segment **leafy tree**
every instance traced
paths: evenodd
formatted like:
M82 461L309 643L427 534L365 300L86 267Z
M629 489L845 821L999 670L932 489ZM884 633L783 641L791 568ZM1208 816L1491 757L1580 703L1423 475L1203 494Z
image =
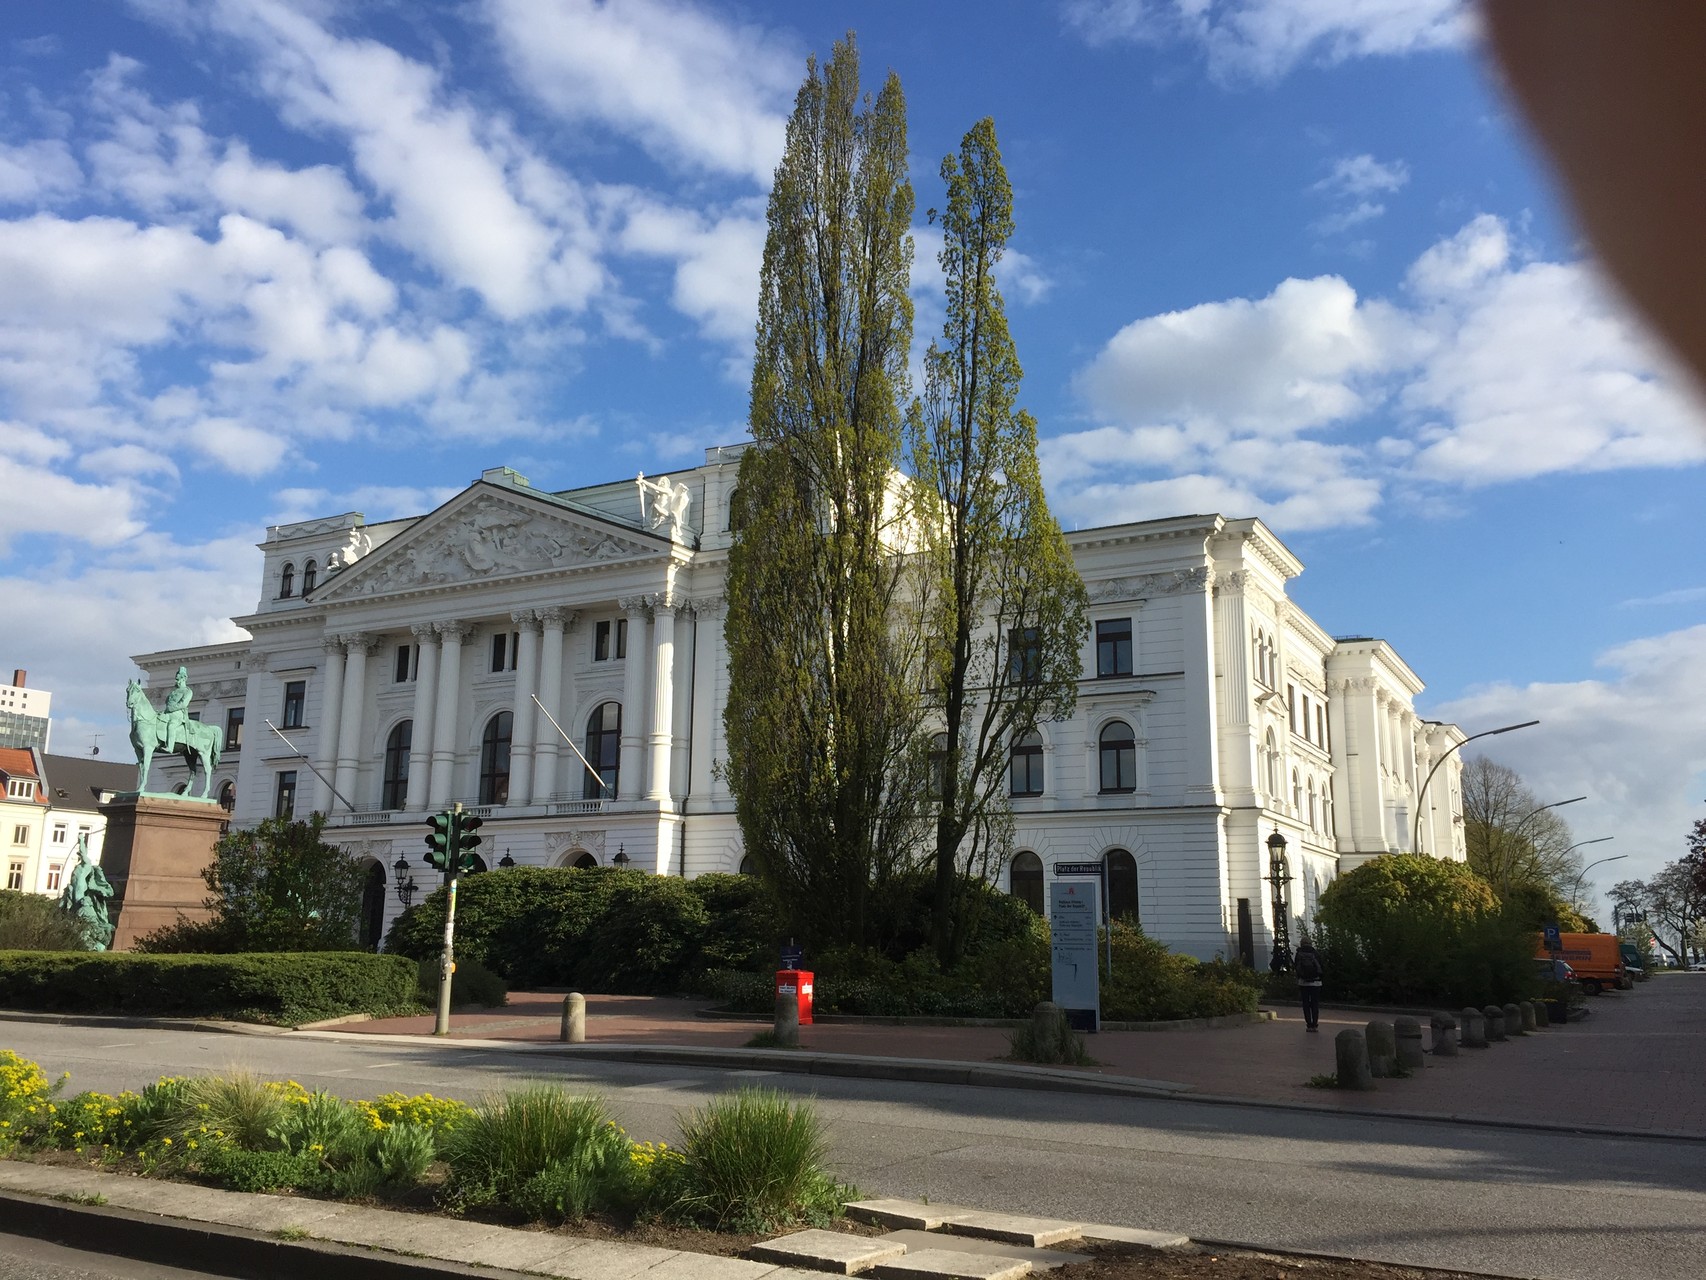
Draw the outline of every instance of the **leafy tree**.
M157 952L227 952L328 951L355 949L366 867L361 860L322 840L325 816L316 812L306 819L269 818L251 829L233 830L216 844L213 862L201 873L211 893L203 905L213 914L209 921L183 921L156 931L139 940L138 950Z
M942 729L930 752L929 780L935 805L935 946L944 969L956 961L966 941L966 905L983 900L963 891L968 875L983 877L1009 829L1006 781L1012 742L1041 721L1071 714L1087 623L1084 589L1062 532L1050 513L1036 462L1036 421L1016 404L1022 376L995 273L1013 230L1012 191L999 152L993 120L985 118L965 134L958 157L947 156L940 167L948 198L941 219L947 315L940 344L933 341L924 359L925 390L910 412L921 538L931 720Z
M1540 885L1561 901L1581 871L1581 858L1570 851L1572 836L1569 826L1553 809L1546 809L1515 770L1479 755L1466 761L1462 779L1467 864L1502 896L1521 883Z
M906 555L906 531L912 524L898 476L912 319L909 288L913 194L907 179L906 103L892 72L874 100L860 98L858 52L850 35L821 68L813 58L797 97L769 202L750 404L751 445L741 459L736 533L729 557L727 627L730 687L724 716L730 750L725 766L747 852L790 911L800 934L821 943L864 939L870 888L904 866L919 820L906 762L918 727L920 670Z
M1699 955L1701 926L1706 925L1706 893L1702 893L1691 860L1687 857L1668 863L1658 874L1645 881L1648 919L1654 937L1677 964L1686 963L1691 955ZM1667 932L1674 943L1666 941Z
M80 922L75 915L62 909L55 899L35 894L0 889L0 950L88 950L88 942Z

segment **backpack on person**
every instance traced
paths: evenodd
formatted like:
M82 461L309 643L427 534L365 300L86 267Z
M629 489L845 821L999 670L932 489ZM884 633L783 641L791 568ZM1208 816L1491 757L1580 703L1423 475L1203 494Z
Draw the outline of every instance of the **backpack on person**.
M1296 978L1301 982L1319 982L1323 975L1323 967L1317 953L1311 949L1298 952L1295 962Z

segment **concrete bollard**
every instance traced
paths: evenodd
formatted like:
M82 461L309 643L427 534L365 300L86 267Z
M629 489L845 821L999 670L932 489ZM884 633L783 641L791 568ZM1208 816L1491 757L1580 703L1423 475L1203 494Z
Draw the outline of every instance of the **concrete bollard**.
M584 1043L586 1027L585 996L579 993L571 993L564 998L559 1038L562 1043Z
M1339 1088L1348 1090L1369 1091L1375 1088L1367 1046L1363 1032L1348 1028L1335 1036L1336 1074Z
M1436 1014L1431 1018L1432 1042L1432 1051L1436 1057L1445 1056L1456 1056L1458 1051L1457 1034L1458 1023L1456 1018L1447 1014Z
M1535 1005L1531 1002L1524 1001L1518 1004L1520 1024L1524 1033L1534 1032L1539 1025Z
M1504 1027L1507 1037L1518 1037L1526 1034L1519 1006L1514 1003L1507 1003L1502 1008L1504 1019Z
M1406 1072L1422 1070L1425 1066L1420 1023L1414 1019L1402 1018L1395 1020L1393 1025L1396 1044L1396 1059L1398 1068Z
M1366 1049L1372 1075L1376 1078L1386 1078L1396 1075L1398 1061L1393 1023L1375 1020L1367 1023L1365 1037Z
M785 1048L798 1048L800 1031L798 1000L796 994L777 994L775 1004L774 1027L774 1035L777 1046Z
M1065 1012L1060 1006L1050 1001L1043 1001L1034 1006L1031 1016L1033 1035L1038 1047L1062 1045L1066 1040L1068 1035Z
M1502 1007L1494 1005L1488 1005L1482 1010L1484 1021L1486 1038L1489 1044L1506 1041Z
M1550 1011L1545 1001L1533 1001L1532 1006L1533 1014L1537 1028L1545 1029L1550 1026Z
M1472 1007L1465 1007L1460 1014L1459 1043L1461 1047L1483 1049L1488 1047L1485 1018L1483 1012Z

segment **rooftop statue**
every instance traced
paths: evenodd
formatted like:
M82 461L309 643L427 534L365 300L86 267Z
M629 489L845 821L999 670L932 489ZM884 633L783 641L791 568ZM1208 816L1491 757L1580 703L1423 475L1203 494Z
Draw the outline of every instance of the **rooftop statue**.
M59 901L61 908L73 914L82 925L92 950L107 950L114 933L114 926L109 916L108 905L114 894L114 888L99 865L89 861L87 850L87 832L78 836L75 862Z
M199 795L192 795L186 786L185 794L197 799L211 800L212 771L217 767L223 746L223 732L219 726L190 719L187 708L193 696L185 667L179 667L173 686L166 696L164 714L157 714L139 680L128 682L126 700L130 718L130 737L138 763L137 793L147 794L148 775L154 754L159 751L181 756L190 769L192 783L198 766L203 774Z

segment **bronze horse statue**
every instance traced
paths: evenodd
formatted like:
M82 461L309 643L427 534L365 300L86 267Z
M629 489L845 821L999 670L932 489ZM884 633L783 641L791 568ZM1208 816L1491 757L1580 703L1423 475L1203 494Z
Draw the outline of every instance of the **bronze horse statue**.
M165 744L165 722L147 698L140 680L131 680L127 685L126 703L130 716L130 739L138 761L137 792L145 792L153 755ZM191 720L184 727L182 741L176 752L190 769L192 782L196 768L203 770L200 798L210 799L213 770L217 768L223 746L223 732L219 726Z

